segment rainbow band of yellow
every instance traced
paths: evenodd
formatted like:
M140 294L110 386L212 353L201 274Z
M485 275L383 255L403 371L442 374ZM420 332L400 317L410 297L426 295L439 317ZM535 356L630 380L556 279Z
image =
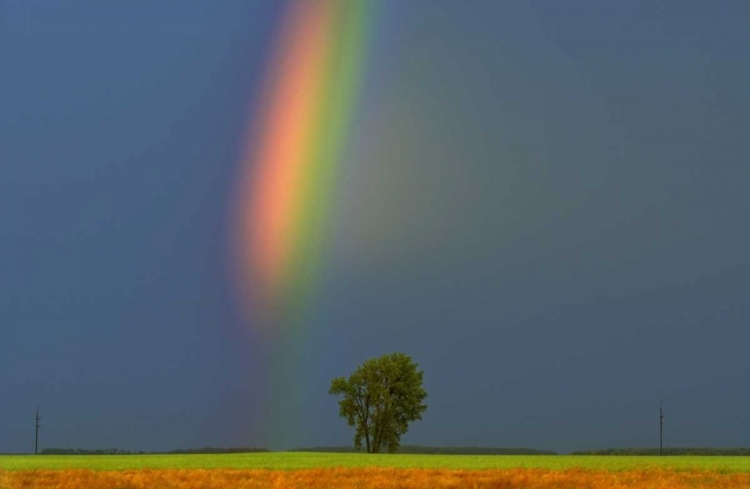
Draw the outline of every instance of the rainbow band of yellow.
M271 365L267 365L270 382L266 396L270 444L281 448L298 442L290 440L304 424L294 406L305 404L311 384L310 378L320 360L311 354L306 335L312 334L309 318L313 317L316 286L330 238L332 217L337 205L336 197L340 177L346 166L343 161L357 109L362 84L372 0L291 0L285 13L268 72L267 84L262 95L258 114L251 123L242 164L239 199L238 248L241 300L256 328L270 334Z
M348 139L361 87L370 0L292 0L286 13L270 69L259 118L253 126L247 153L244 157L245 179L241 205L241 256L244 280L259 304L285 316L305 310L304 303L309 298L329 230L333 200L342 164L342 156Z

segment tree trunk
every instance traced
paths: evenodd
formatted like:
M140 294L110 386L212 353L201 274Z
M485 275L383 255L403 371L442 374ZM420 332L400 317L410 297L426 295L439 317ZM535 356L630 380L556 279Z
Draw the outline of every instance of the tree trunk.
M367 453L371 453L371 449L370 436L368 426L368 417L364 417L364 421L363 422L364 426L364 430L366 445Z

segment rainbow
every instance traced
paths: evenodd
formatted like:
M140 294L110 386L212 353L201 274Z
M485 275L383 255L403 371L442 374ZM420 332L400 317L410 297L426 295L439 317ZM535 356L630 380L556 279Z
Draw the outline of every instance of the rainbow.
M285 11L258 111L248 130L247 146L241 161L242 174L239 191L237 232L240 296L257 326L262 330L285 333L287 343L295 332L304 330L306 317L314 300L315 285L330 235L335 196L343 167L342 159L348 143L361 92L372 4L370 0L292 0Z

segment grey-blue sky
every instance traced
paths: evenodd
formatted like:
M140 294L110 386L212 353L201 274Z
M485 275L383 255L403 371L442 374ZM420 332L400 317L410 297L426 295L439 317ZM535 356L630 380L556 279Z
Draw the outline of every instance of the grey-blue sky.
M750 10L743 2L633 2L605 6L597 2L557 5L419 0L382 3L355 142L350 152L322 296L309 322L311 366L319 395L299 402L306 429L298 444L344 444L350 438L325 390L330 377L348 372L364 358L397 349L413 354L426 371L430 410L406 441L425 444L521 445L560 450L654 443L654 414L662 398L669 408L668 443L678 445L747 445L750 429L744 419L750 400L740 384L750 371L743 349L748 337L747 181L750 69L744 24ZM252 112L281 7L276 3L215 2L61 2L4 2L0 11L0 273L0 451L29 450L32 409L44 406L47 445L157 449L181 446L265 444L259 400L269 346L244 327L231 290L228 253L232 185L248 114Z

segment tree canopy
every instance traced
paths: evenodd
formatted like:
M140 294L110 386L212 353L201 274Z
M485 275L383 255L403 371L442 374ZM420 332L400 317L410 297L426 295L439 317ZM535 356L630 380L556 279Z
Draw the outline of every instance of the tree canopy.
M408 432L409 423L422 419L422 414L428 407L423 402L428 395L423 387L423 371L418 370L418 365L408 355L399 352L367 360L347 378L341 377L332 380L329 395L343 396L339 403L339 415L347 420L349 426L355 427L354 445L357 450L361 450L364 441L367 453L377 453L385 449L390 453L396 452L399 448L401 436Z

